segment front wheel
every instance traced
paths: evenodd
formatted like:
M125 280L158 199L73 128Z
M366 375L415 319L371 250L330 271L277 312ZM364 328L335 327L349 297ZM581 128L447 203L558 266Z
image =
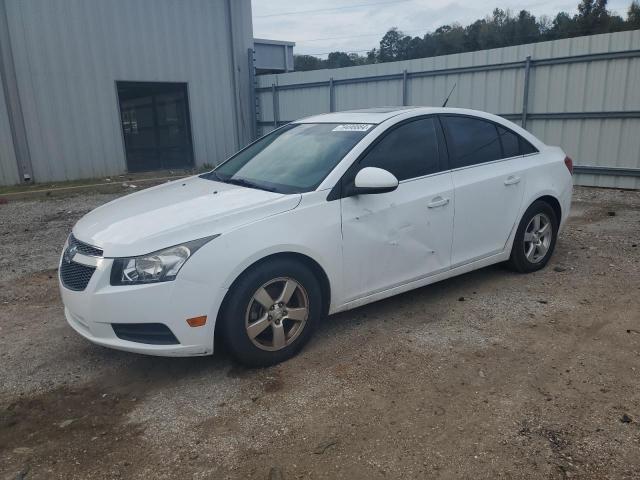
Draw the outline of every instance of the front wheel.
M319 321L322 310L320 286L314 275L304 264L288 259L277 259L259 264L243 274L232 287L221 318L223 339L227 348L236 361L250 367L263 367L281 362L295 355L310 338Z
M540 200L535 202L526 210L516 232L510 258L508 263L511 268L522 273L527 273L539 270L547 264L554 250L557 237L559 223L554 210L548 203Z

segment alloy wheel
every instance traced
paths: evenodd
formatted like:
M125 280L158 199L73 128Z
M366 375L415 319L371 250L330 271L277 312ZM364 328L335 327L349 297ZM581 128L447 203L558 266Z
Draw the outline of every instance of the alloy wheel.
M245 326L248 337L254 345L261 349L269 351L275 351L283 349L295 341L305 327L309 314L309 302L307 292L300 283L290 277L280 277L263 284L253 295L248 305L245 317Z
M524 251L526 259L531 263L538 263L544 259L550 247L553 233L551 219L544 213L538 213L531 219L526 228L524 234Z

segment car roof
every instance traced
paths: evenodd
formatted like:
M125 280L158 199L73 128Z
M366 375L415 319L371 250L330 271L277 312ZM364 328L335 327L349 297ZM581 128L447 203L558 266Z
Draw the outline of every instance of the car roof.
M345 111L316 115L297 120L293 123L365 123L378 124L390 118L406 111L418 107L378 107L372 108Z
M443 114L448 113L455 114L470 115L494 120L496 116L485 112L468 109L440 107L404 106L389 107L380 107L336 112L311 116L294 121L293 123L360 123L379 124L391 118L404 113L411 113L415 115L419 115L434 114L438 113Z
M400 106L398 107L382 107L339 112L317 115L297 120L291 123L338 123L342 124L353 123L380 124L394 117L404 114L403 119L424 115L443 114L466 115L485 119L505 126L514 131L531 143L540 150L546 148L545 144L529 132L518 125L502 117L483 111L469 109L448 107Z

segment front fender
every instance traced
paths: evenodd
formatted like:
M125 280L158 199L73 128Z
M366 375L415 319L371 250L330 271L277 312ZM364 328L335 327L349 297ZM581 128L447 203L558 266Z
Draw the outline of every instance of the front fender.
M325 272L332 291L341 292L342 262L340 212L340 202L326 202L326 192L315 192L304 195L305 200L296 208L229 231L202 247L184 267L184 275L197 276L202 282L208 282L214 290L228 290L236 279L249 267L259 261L274 254L293 253L306 256L319 265ZM341 300L338 295L332 296L332 304Z

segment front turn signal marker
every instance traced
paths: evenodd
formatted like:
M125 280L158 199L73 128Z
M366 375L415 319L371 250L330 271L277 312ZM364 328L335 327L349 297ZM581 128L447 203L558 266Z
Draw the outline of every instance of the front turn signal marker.
M201 316L190 318L186 320L189 326L192 327L200 327L205 325L207 320L207 316L205 315L206 316Z

